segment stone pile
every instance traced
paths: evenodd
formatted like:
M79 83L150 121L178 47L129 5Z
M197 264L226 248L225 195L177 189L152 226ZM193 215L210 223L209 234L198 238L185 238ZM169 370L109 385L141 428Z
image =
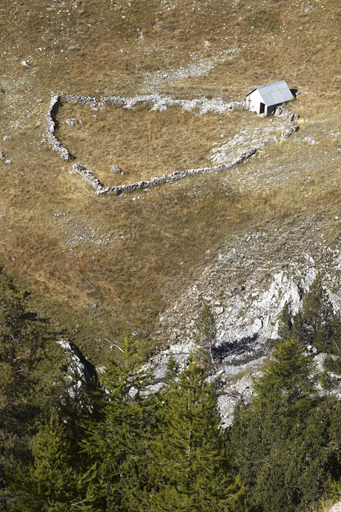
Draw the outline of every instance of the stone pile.
M102 184L99 180L99 179L95 177L92 171L88 170L79 164L75 164L74 166L73 164L73 169L75 172L79 174L94 187L97 191L97 193L101 193L99 191L104 189L103 185Z
M281 134L281 138L287 138L289 137L298 130L298 126L293 123L294 119L297 119L296 115L289 115L288 120L288 126L286 130L286 131Z

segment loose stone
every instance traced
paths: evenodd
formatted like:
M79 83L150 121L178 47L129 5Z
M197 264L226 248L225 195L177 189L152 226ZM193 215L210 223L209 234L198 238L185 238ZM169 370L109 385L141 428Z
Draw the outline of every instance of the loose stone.
M112 167L111 168L111 172L114 173L120 173L121 171L120 167L116 165Z
M66 124L71 127L76 126L76 121L72 119L66 119Z
M82 124L82 121L80 120L77 121L71 118L67 119L66 120L66 124L71 127L77 126L78 124Z

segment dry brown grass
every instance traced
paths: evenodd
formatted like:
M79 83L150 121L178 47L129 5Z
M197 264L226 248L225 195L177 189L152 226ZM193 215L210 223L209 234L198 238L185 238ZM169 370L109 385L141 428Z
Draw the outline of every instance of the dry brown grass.
M37 293L36 306L50 316L56 329L66 328L94 361L103 360L108 344L103 340L119 338L125 329L139 328L154 333L158 313L181 294L183 288L194 283L204 267L235 233L245 233L256 227L299 222L314 215L323 218L326 244L334 245L340 235L339 207L340 195L340 139L330 135L340 129L338 107L340 77L339 2L331 0L322 8L319 2L307 13L305 3L268 2L265 13L260 0L249 3L243 0L234 6L225 2L172 2L176 7L168 9L159 1L120 2L110 5L108 1L97 0L69 5L45 0L32 0L24 5L14 0L0 4L1 77L0 82L0 147L12 161L12 166L0 161L0 254L22 284ZM226 100L237 100L257 85L282 78L302 92L293 106L301 115L299 132L284 143L269 145L255 157L228 173L199 176L125 197L97 198L87 184L68 172L72 167L52 153L44 140L46 111L51 91L97 96L126 95L155 91L170 94L174 97L221 96ZM79 112L79 117L88 123L73 131L62 124L61 138L70 141L70 150L109 184L108 168L116 164L126 168L128 178L140 170L144 177L160 167L174 171L173 158L177 168L191 167L205 157L212 140L240 125L239 112L218 121L214 116L198 118L172 109L162 113L151 113L145 108L134 112L115 111L110 126L104 123L104 112ZM184 68L200 61L213 62L204 74L176 80L151 81L146 72ZM103 147L91 155L87 137L102 137ZM113 131L126 151L101 149L111 146ZM157 341L156 335L153 340L142 338L143 351L148 351ZM238 57L220 53L232 48L236 49ZM314 137L317 143L313 145L303 141L303 137ZM27 59L32 66L26 69L19 62ZM13 135L13 141L3 142L3 135ZM96 123L89 125L92 114L97 114ZM146 143L140 149L141 130ZM172 131L163 129L164 125L174 127ZM74 111L66 117L78 117Z
M171 107L164 111L154 111L148 106L143 106L128 110L120 106L105 106L95 110L88 106L66 103L59 107L57 118L59 128L56 132L57 137L69 150L75 160L94 172L106 186L127 184L180 170L211 166L212 164L208 157L213 145L224 135L226 139L232 137L242 129L252 129L265 125L267 121L256 117L251 112L237 111L219 116L210 113L200 116L198 111L186 112L177 107ZM83 122L73 127L68 126L66 121L69 117ZM114 174L110 172L112 165L118 165L124 174Z

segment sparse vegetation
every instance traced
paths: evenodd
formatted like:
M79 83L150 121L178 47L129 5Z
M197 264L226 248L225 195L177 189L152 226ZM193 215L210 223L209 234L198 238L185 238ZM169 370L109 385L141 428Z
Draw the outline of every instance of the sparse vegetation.
M338 92L340 77L335 71L340 59L338 3L332 0L324 6L317 4L271 2L266 7L266 17L260 1L228 5L224 2L163 2L143 0L135 3L98 0L69 4L32 0L24 5L15 1L0 6L2 74L0 82L1 148L13 163L7 166L0 158L1 191L0 196L0 255L22 284L36 292L36 307L48 314L56 327L63 325L73 334L86 353L100 362L110 350L111 341L127 330L131 332L138 326L144 334L140 341L146 354L155 343L147 334L153 333L158 314L201 274L203 268L217 253L223 241L231 240L234 234L299 222L323 216L325 243L333 246L340 233L339 205L340 189L340 138L330 135L339 131ZM72 164L65 163L50 149L45 140L45 114L51 91L97 96L126 95L155 92L170 94L174 97L222 97L226 100L237 100L254 87L283 77L300 92L292 107L301 115L299 133L289 140L268 146L256 156L232 171L220 175L200 176L117 199L95 197L88 185L69 173ZM140 169L149 174L149 164L173 169L173 152L168 130L162 131L163 122L179 124L184 137L176 154L176 168L201 159L207 143L231 128L227 123L243 115L235 112L223 119L179 115L176 110L150 114L143 108L137 112L113 118L112 130L121 131L122 144L135 144L135 131L127 118L138 116L143 137L158 135L155 161L149 145L145 144L139 160L132 160L129 173ZM102 119L91 134L83 126L70 134L84 132L84 138L70 143L78 157L84 150L85 163L102 173L117 163L118 154L105 150L90 156L86 136L101 136L104 149L113 137ZM105 113L81 111L80 119ZM263 123L259 118L247 115L247 123ZM316 143L305 142L304 137L313 137ZM5 135L14 136L12 141L2 141Z
M127 184L180 170L212 166L209 157L209 153L221 136L228 137L234 136L239 129L254 128L265 125L266 121L257 119L252 113L236 111L229 114L217 115L210 113L200 116L197 111L185 112L178 107L169 107L163 111L153 111L150 106L139 106L129 110L120 106L104 105L94 111L90 106L65 103L58 108L57 119L59 128L56 133L57 137L71 153L77 162L94 171L97 177L107 186ZM75 127L67 125L66 120L71 117L83 122ZM121 168L122 173L111 173L111 167L115 164Z

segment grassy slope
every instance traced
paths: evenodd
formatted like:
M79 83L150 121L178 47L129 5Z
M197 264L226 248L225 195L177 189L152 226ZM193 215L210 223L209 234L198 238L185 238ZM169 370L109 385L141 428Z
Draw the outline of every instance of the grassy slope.
M0 147L13 162L10 167L0 160L0 253L20 281L38 294L37 307L51 316L55 328L65 325L88 355L98 361L103 359L108 342L137 327L152 333L159 312L179 295L183 287L192 283L219 248L231 235L271 221L274 226L285 218L293 222L314 214L326 217L326 243L335 244L340 234L339 210L340 190L340 139L330 134L339 130L340 62L340 10L338 1L261 2L189 1L146 0L117 2L101 0L66 2L41 0L13 1L0 3L0 38L1 60L0 93ZM285 142L270 146L236 171L221 175L201 176L122 198L97 198L88 185L69 173L71 167L50 150L45 140L45 113L52 91L98 96L127 95L157 91L178 97L221 96L226 100L239 100L254 86L284 78L301 92L293 107L301 116L299 134ZM202 117L196 125L194 116L179 142L176 165L187 167L193 150L197 153L198 142L221 132L209 117L209 132ZM174 153L168 130L164 130L164 136L159 137L158 161L152 163L153 169L166 164ZM143 145L148 145L148 128L152 125L142 108L138 114ZM106 150L108 134L103 124L101 137L105 166L119 155ZM199 62L206 66L201 75L181 79L174 72L180 68L192 75ZM77 150L79 155L87 150L86 138L99 134L89 128ZM164 119L177 131L178 112L171 112ZM134 144L134 120L122 143ZM318 143L311 145L301 140L305 136L313 136ZM146 337L141 340L145 351L154 343ZM146 168L152 155L150 149L144 154ZM167 71L169 78L159 79L159 71ZM114 118L118 129L127 121ZM96 154L85 156L93 164L97 158ZM4 135L13 135L13 141L3 142ZM20 65L25 58L30 64L29 68ZM130 159L129 148L124 157Z

